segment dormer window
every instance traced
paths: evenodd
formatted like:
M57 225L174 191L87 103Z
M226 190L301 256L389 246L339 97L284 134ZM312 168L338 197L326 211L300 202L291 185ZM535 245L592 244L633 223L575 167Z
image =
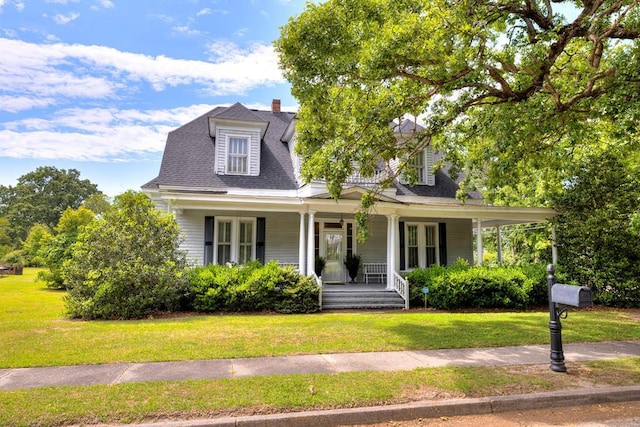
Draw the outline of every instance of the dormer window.
M414 157L408 160L407 164L407 168L410 168L415 171L416 184L421 185L427 185L431 186L435 185L435 176L433 172L434 158L433 150L431 146L428 146ZM401 180L402 183L408 183L404 176Z
M422 152L418 155L409 160L408 166L415 170L416 172L417 184L425 184L425 175L426 177L425 169L424 152Z
M249 143L249 139L246 137L230 136L228 138L227 163L227 173L232 174L248 174Z

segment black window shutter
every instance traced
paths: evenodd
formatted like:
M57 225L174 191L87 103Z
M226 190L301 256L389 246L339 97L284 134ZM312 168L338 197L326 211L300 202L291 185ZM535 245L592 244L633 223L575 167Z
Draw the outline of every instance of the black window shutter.
M400 249L399 247L400 255L400 271L405 270L405 263L406 265L405 256L405 225L404 221L399 221L399 243Z
M207 265L213 263L213 249L214 231L214 227L215 221L213 216L205 216L204 235L204 265Z
M444 266L448 265L447 258L447 250L446 227L446 223L438 223L439 230L438 228L439 234L438 232L439 238L439 257L440 265Z
M256 247L256 257L261 263L265 264L265 248L266 226L266 218L262 217L257 217L257 228L256 232L257 236Z

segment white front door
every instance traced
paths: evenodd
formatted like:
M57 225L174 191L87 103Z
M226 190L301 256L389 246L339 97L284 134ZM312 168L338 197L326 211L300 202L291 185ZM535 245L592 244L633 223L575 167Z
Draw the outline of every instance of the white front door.
M326 260L325 268L322 273L323 282L344 283L345 279L345 273L343 260L344 258L344 232L341 230L328 230L324 232L324 237L323 241L324 245L324 256Z

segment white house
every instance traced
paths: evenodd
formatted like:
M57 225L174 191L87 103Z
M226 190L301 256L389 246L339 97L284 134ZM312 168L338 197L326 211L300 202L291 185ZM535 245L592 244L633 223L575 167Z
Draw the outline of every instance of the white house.
M473 228L523 222L544 222L555 214L546 208L522 208L489 206L480 200L470 199L463 203L455 198L458 187L443 171L433 174L433 153L430 148L412 162L418 170L419 183L412 187L399 182L379 195L369 226L371 238L365 243L357 243L354 217L362 194L382 177L364 178L355 173L350 177L339 200L330 198L324 182L303 183L300 177L300 160L293 151L296 142L295 113L280 111L280 100L273 100L271 111L250 110L238 103L228 107L218 107L169 133L159 175L141 188L157 203L158 208L173 212L185 235L184 248L195 264L277 260L280 264L293 264L304 274L312 274L316 256L325 257L326 265L322 273L323 284L345 283L349 280L343 261L347 254L358 253L366 265L383 269L381 274L364 277L362 268L358 281L382 279L389 290L396 287L400 272L436 264L446 265L460 258L473 262ZM413 128L412 121L400 125L397 134L400 139Z

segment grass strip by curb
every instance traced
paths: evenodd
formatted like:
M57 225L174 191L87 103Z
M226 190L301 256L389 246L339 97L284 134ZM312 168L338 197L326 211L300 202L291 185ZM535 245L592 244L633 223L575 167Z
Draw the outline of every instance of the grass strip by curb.
M640 357L572 364L569 375L551 373L546 366L520 366L489 368L465 367L428 368L397 372L356 372L333 374L306 374L214 380L121 384L109 386L56 387L0 392L0 425L25 426L61 426L75 424L142 422L163 419L189 419L227 415L260 414L318 409L360 407L423 400L531 393L594 386L620 386L640 384Z

